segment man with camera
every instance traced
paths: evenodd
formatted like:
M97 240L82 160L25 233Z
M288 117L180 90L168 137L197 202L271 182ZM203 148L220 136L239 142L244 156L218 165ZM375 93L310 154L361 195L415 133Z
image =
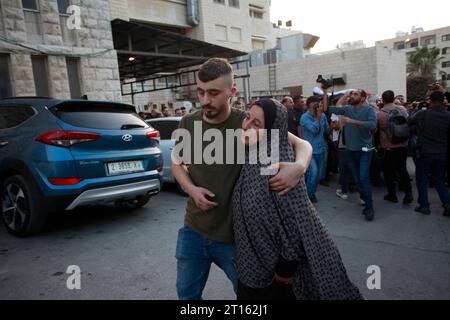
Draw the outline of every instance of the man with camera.
M317 199L315 194L320 180L324 176L327 162L326 156L327 152L327 144L325 137L329 132L330 129L327 118L323 110L323 106L320 98L316 96L312 96L307 99L306 103L308 111L303 114L300 121L302 135L302 139L306 140L312 145L313 151L313 156L306 176L307 182L307 191L311 202L316 203Z
M367 93L363 90L358 89L347 93L339 99L336 107L328 107L327 86L322 85L322 89L324 93L324 110L341 116L340 121L341 125L344 126L344 137L349 163L349 168L352 172L357 173L361 198L364 202L365 207L362 213L367 221L372 221L374 218L374 214L372 194L370 179L370 167L374 149L373 144L373 132L376 128L377 124L375 110L366 104L367 97Z
M431 213L428 197L428 177L430 176L438 193L444 209L443 216L450 216L450 193L445 183L445 174L448 158L448 152L447 147L448 141L448 134L450 126L450 112L446 110L444 105L445 95L442 89L430 92L429 99L430 103L428 109L420 111L413 115L409 122L418 129L418 139L419 151L416 155L416 180L419 197L419 206L415 208L415 211L428 215Z

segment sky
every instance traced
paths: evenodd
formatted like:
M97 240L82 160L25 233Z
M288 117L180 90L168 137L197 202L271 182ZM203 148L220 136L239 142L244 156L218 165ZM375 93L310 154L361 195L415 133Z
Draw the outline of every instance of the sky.
M374 45L375 41L394 38L397 31L411 32L411 26L422 27L425 31L443 27L450 26L450 0L433 0L429 1L405 0L342 0L338 1L328 0L271 0L271 22L282 20L284 27L287 20L292 20L293 24L291 29L303 31L321 37L311 52L315 53L335 49L337 44L344 42L362 40L369 47Z

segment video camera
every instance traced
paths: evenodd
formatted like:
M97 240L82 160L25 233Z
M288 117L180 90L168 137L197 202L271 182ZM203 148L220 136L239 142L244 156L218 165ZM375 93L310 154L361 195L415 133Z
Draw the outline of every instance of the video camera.
M321 84L323 88L327 89L334 86L334 82L333 79L324 79L321 74L319 74L317 79L316 82Z

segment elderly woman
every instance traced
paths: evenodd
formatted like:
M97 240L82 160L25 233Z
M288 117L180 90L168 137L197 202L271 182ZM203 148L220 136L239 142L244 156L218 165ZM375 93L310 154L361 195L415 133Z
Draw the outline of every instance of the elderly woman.
M361 294L349 279L337 248L322 223L314 207L308 198L304 179L285 196L281 197L277 193L270 190L269 183L270 176L261 175L261 169L265 166L251 158L256 156L247 147L246 160L233 193L233 209L234 229L237 252L237 270L239 279L237 297L244 300L261 299L306 299L321 300L362 299ZM257 142L266 143L269 156L273 148L279 148L279 162L294 162L294 154L288 139L287 114L279 102L269 99L263 99L254 103L249 109L247 118L243 122L243 142L248 146ZM279 134L279 146L270 146L271 134ZM259 129L267 129L266 134Z

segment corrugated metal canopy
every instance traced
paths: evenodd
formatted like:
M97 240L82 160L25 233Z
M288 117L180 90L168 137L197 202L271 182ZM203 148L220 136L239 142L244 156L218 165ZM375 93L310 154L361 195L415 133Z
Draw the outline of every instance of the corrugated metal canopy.
M163 72L176 72L178 69L198 65L212 57L233 58L247 54L244 52L238 51L193 39L177 33L165 30L156 26L134 21L130 22L118 19L111 21L113 34L114 48L117 50L120 76L121 80L132 78L139 79ZM131 56L134 60L130 61Z

